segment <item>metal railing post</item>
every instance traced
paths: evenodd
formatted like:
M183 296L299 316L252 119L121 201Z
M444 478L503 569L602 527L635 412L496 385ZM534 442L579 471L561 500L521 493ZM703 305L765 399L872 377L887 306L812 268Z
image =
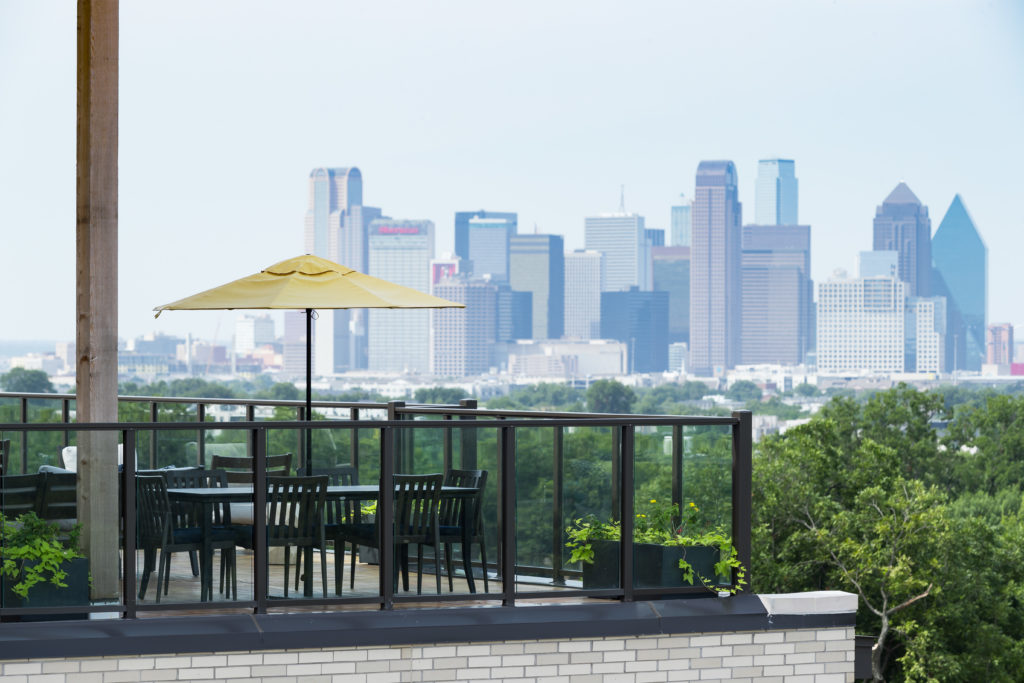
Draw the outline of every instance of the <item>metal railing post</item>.
M498 455L501 478L500 485L500 506L501 514L500 525L501 543L499 551L503 592L503 606L513 607L515 603L515 564L516 556L515 533L516 529L514 480L515 482L515 427L500 427L499 436L499 451Z
M62 412L61 419L63 424L70 424L70 399L62 399ZM69 430L64 430L63 435L63 447L68 447L70 444L69 436L70 434Z
M204 467L206 462L205 457L205 429L201 426L197 433L197 466ZM197 406L197 420L201 425L205 422L206 412L206 405L200 402Z
M28 466L27 462L28 456L28 432L26 431L21 433L21 459L22 473L27 474ZM28 424L28 398L23 396L20 401L21 407L21 424Z
M461 451L460 455L461 465L461 469L478 469L477 464L478 460L477 453L477 430L473 429L462 429L460 434L461 440ZM478 405L476 399L463 399L459 401L460 408L477 409ZM459 420L475 420L476 418L471 415L462 415Z
M683 425L672 425L672 452L671 475L672 479L671 484L672 489L671 494L673 503L680 514L674 520L675 525L681 523L681 514L683 507Z
M136 473L136 462L134 457L125 457L123 461L122 480L122 507L121 512L123 524L123 600L125 608L124 618L134 619L137 615L136 563L137 559L137 511L135 477ZM132 430L125 430L122 437L124 453L129 454L135 453L136 443L136 432ZM158 584L157 592L162 588Z
M620 521L621 497L622 492L621 487L622 457L621 459L622 446L621 433L621 429L617 426L612 428L612 464L611 462L612 475L611 508L613 521Z
M149 469L156 469L158 432L154 429L151 433L149 453ZM159 404L155 401L150 401L150 422L157 423L159 416Z
M453 436L451 428L445 428L442 433L443 443L443 471L447 472L452 469L453 457ZM442 416L442 420L450 423L452 420L452 416L447 414Z
M359 445L359 429L354 427L351 431L350 448L350 464L354 469L358 476L360 462ZM357 421L360 419L360 412L358 408L350 408L350 420Z
M563 532L564 523L563 500L564 432L561 426L553 428L552 506L552 580L555 585L564 585L563 566L563 547L564 543Z
M267 487L266 461L267 433L265 428L255 428L250 431L249 437L253 447L253 537L253 575L257 614L266 614L269 596L269 574L266 519Z
M405 444L407 440L407 436L402 430L394 434L393 439L394 443L393 460L393 471L397 473L412 473L412 469L405 461ZM405 401L389 401L387 409L387 419L390 421L399 421L405 418L397 410L405 406Z
M381 431L380 446L380 476L377 512L379 522L380 538L379 542L380 592L382 599L382 609L389 610L393 609L395 573L394 520L394 463L395 435L396 427L383 427Z
M739 561L747 570L747 588L736 587L747 592L752 585L751 578L752 542L751 538L752 518L752 415L750 411L742 410L731 413L738 421L732 429L732 537ZM734 586L736 577L734 569L733 580Z
M634 448L635 426L626 424L616 428L620 435L621 453L621 505L620 512L621 518L620 548L621 586L624 592L623 600L629 602L634 600L634 584L633 580L634 568L634 500Z

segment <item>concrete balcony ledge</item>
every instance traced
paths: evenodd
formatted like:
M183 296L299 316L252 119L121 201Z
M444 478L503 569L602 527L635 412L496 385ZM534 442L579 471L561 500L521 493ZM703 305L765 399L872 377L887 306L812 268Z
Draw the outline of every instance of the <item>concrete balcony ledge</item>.
M324 648L408 645L422 643L501 641L537 638L593 638L653 636L686 633L764 632L791 629L852 629L856 618L857 597L840 591L786 595L752 595L629 602L597 600L588 603L516 607L465 607L430 609L342 610L313 613L188 616L126 620L114 619L8 624L0 624L0 660L40 657L70 657L269 650L293 648Z
M762 594L758 595L767 612L770 616L777 615L796 615L856 613L858 606L858 599L856 595L841 591L811 591L811 592L787 594Z

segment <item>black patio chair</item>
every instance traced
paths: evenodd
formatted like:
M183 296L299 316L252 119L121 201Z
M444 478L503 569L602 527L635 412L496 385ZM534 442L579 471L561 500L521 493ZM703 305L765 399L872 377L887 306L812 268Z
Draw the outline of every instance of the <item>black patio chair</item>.
M159 470L159 474L164 477L168 488L186 489L191 488L226 488L228 484L226 473L222 470L207 470L201 467L188 467ZM175 517L179 526L201 524L202 505L197 503L173 503ZM234 531L231 521L229 504L214 504L207 507L207 512L212 515L211 526L216 529L230 529L234 539ZM226 573L230 571L232 594L233 599L237 599L237 570L232 546L232 552L226 556L228 562L222 561L220 572L220 592L224 594ZM193 575L198 577L199 571L196 552L190 552L189 556Z
M359 500L345 500L339 498L325 501L325 540L331 540L339 524L356 522L360 521ZM358 485L358 471L353 465L336 465L331 467L313 468L311 472L312 476L327 476L329 486L341 486ZM335 552L335 571L336 595L341 593L341 572L336 568L344 566L344 556L339 566L337 549ZM297 555L296 564L295 587L297 591L301 570L301 563L302 553Z
M211 460L211 469L215 470L219 469L225 471L229 484L253 484L253 457L248 455L244 456L237 456L213 454ZM292 453L266 455L267 476L288 476L291 470Z
M443 476L439 473L423 475L394 475L394 541L396 550L400 548L400 561L394 563L395 571L393 581L397 591L398 570L401 563L404 590L409 591L408 570L408 557L409 545L417 544L418 571L417 594L422 593L422 551L424 545L434 546L436 556L441 546L438 525L438 512ZM341 569L337 562L337 552L339 545L343 548L345 543L380 548L380 508L373 522L340 523L334 534L336 558L336 573ZM435 566L437 593L441 592L440 566ZM355 557L353 552L351 566L350 587L354 587Z
M294 546L298 553L315 549L320 550L323 594L327 596L327 574L324 529L324 513L328 476L313 476L309 477L267 477L267 520L266 525L267 547L284 547L284 597L289 596L290 550ZM236 533L236 544L251 550L254 540L251 532ZM304 578L307 583L312 581L311 567L307 565Z
M0 478L0 509L8 519L13 519L27 512L39 513L45 484L45 474L29 474L27 475L7 475Z
M179 518L173 511L167 492L167 483L163 475L143 475L136 477L136 485L138 512L137 519L138 547L144 551L143 575L139 585L139 600L144 599L150 575L159 553L156 602L160 601L161 591L168 593L171 555L175 552L201 551L203 543L202 530L198 519ZM222 562L228 552L234 565L234 535L230 530L211 528L211 546L222 551ZM179 527L177 523L185 523L189 526ZM212 593L212 586L207 586L208 593Z
M481 511L483 503L483 495L487 477L487 470L460 470L452 469L445 473L444 486L471 488L477 489L477 493L470 499L452 496L442 496L439 515L439 530L441 541L444 545L444 553L450 593L453 589L452 545L456 544L465 545L461 548L464 571L468 582L472 571L472 544L479 544L485 593L489 592L485 537ZM468 519L468 506L472 502L472 517ZM468 529L463 528L463 524L468 524Z

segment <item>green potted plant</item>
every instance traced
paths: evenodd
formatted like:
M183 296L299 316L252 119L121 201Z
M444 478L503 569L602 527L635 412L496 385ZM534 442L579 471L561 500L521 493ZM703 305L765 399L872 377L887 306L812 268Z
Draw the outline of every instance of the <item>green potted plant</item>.
M0 580L3 584L2 603L4 607L59 607L85 605L89 604L88 560L81 554L78 544L81 525L76 525L68 532L62 532L57 524L41 519L32 511L10 520L0 513ZM78 614L40 617L5 617L4 621L11 620L84 618Z
M634 522L634 586L641 588L654 588L701 584L710 591L735 593L746 581L746 570L740 562L730 536L719 527L706 528L701 522L699 508L691 501L680 511L679 506L652 499L648 504L638 507ZM570 562L583 562L583 588L589 589L618 587L621 528L619 521L602 522L592 515L574 521L566 530L568 538L566 545L571 551ZM736 570L736 584L732 583L733 570Z

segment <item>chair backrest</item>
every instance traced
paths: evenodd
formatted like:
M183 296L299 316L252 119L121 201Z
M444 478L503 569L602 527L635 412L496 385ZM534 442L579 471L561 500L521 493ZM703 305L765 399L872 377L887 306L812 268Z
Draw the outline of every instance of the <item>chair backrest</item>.
M229 483L253 484L253 457L248 455L242 456L234 456L214 454L211 460L211 469L225 470ZM286 477L291 469L292 453L274 455L266 455L268 476L275 476Z
M347 499L348 500L335 499L326 502L326 523L331 524L349 523L358 521L359 501ZM353 465L336 465L332 467L313 468L311 474L315 476L327 475L330 486L345 486L358 484L358 471Z
M452 469L445 473L443 485L447 486L477 489L474 508L474 518L471 528L475 534L479 528L481 520L480 509L482 505L482 499L487 477L487 470L462 470ZM463 511L467 502L466 498L459 497L443 496L440 504L439 523L443 526L461 526L463 517Z
M166 482L163 475L136 475L136 501L138 509L137 520L137 531L140 546L161 547L169 542L171 535L172 513L167 491Z
M77 519L77 474L68 472L47 472L43 474L44 480L43 492L40 504L39 516L43 519Z
M294 544L299 545L323 541L323 522L328 476L321 475L308 477L268 477L267 506L268 511L267 524L268 545Z
M189 467L160 470L159 474L163 476L169 489L178 488L226 488L228 484L227 474L222 470L208 470L198 467ZM181 503L174 503L175 527L182 528L200 525L203 505L199 504ZM211 505L213 517L213 523L218 525L231 523L230 514L230 506L226 504Z
M395 493L394 503L395 507L395 531L394 536L396 542L413 542L433 534L437 527L437 516L443 478L442 473L421 475L394 475Z
M0 440L0 475L6 475L10 472L9 467L10 443L10 439Z
M10 475L0 478L0 509L8 519L13 519L27 512L39 513L45 480L45 474L31 474L27 475Z

